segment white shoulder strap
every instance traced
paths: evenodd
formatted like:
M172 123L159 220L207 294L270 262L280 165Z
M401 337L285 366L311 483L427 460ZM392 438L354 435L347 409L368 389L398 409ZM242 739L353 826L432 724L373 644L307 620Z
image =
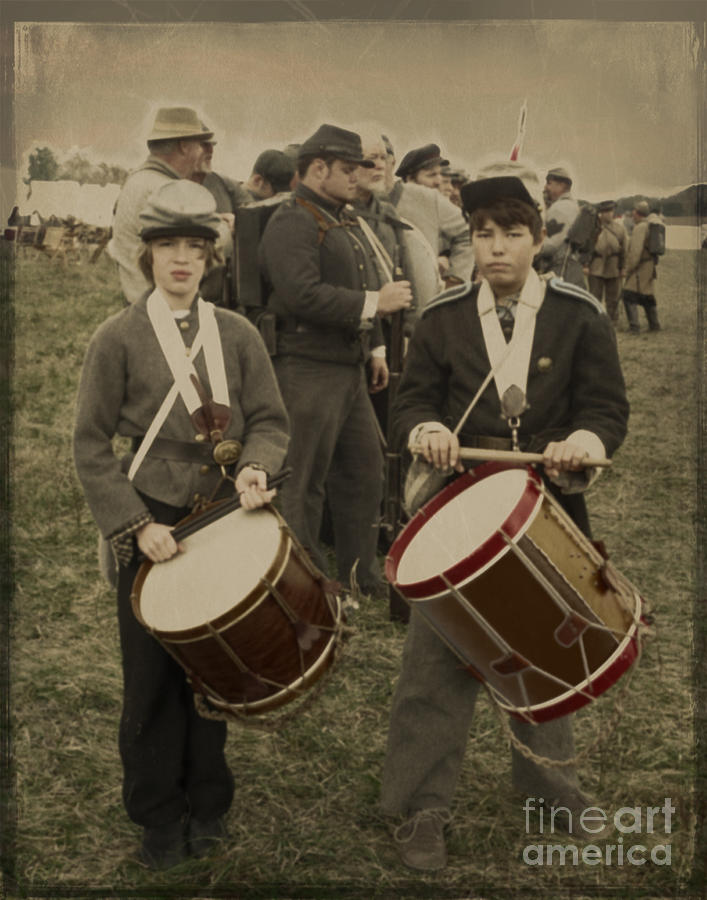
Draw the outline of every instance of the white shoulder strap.
M535 327L535 318L544 298L545 282L531 269L519 297L511 341L506 343L495 308L495 300L490 286L486 280L482 281L478 299L478 310L484 339L500 400L510 386L515 385L526 394L529 366Z
M357 221L363 232L370 244L375 254L384 275L387 281L392 281L394 265L387 251L377 236L365 220L361 216L357 216Z
M130 466L127 477L132 480L180 394L190 415L201 406L201 401L190 376L197 373L192 362L204 346L207 370L213 399L217 402L230 405L223 352L213 305L198 298L199 330L191 346L187 351L170 307L157 288L147 299L147 312L164 356L175 382L168 392L147 431Z

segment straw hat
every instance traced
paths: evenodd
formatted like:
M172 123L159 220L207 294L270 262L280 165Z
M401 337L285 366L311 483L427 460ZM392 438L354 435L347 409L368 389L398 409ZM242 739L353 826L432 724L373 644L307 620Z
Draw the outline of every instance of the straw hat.
M203 140L210 140L214 135L200 120L195 110L185 107L158 108L151 134L147 138L148 142L163 140L169 140L193 138L199 138Z

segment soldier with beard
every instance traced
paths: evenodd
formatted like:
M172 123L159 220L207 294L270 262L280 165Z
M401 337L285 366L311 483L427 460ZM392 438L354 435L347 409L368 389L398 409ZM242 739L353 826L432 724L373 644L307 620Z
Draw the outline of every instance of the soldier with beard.
M128 303L135 303L152 287L138 266L137 258L141 248L139 215L152 194L171 179L190 179L197 174L209 172L214 133L203 124L195 110L185 107L170 107L157 110L152 131L147 140L149 155L143 164L129 174L121 190L114 210L111 239L107 247L109 255L117 262L121 287ZM230 227L223 221L219 226L219 246L230 240Z

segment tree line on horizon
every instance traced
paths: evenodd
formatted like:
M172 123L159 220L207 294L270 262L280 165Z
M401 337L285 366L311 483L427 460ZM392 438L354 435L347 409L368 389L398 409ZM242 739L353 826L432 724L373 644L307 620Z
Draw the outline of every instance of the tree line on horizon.
M24 180L28 185L33 181L48 181L69 180L84 184L123 184L128 174L128 170L120 166L103 162L96 164L78 152L63 161L59 161L53 151L47 147L37 147L29 156L28 175ZM617 200L617 213L622 214L631 211L637 202L645 200L652 206L658 207L664 217L696 217L701 221L707 220L707 183L693 185L669 197L659 197L636 194L628 197L622 197Z
M104 186L108 184L123 184L128 174L128 170L118 165L103 162L96 164L78 152L67 158L60 161L49 147L38 147L29 155L27 176L23 180L27 185L34 181L61 181L65 180L74 181L80 184L96 184Z

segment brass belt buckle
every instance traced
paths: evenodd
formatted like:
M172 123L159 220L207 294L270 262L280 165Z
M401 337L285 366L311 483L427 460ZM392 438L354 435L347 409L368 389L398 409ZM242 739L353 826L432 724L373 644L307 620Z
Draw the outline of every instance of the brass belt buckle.
M242 449L242 445L239 441L233 440L225 440L216 444L213 449L213 456L214 460L218 465L223 466L229 465L235 463L239 459Z

